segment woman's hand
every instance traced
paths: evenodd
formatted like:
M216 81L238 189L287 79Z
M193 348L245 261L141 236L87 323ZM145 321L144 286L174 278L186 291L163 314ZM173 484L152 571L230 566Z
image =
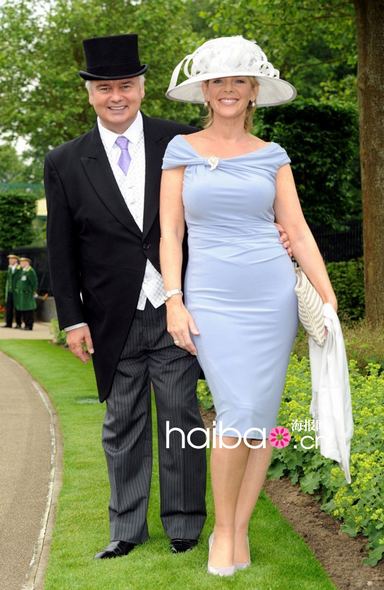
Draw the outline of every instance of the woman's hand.
M196 355L197 352L190 335L199 335L199 332L195 323L191 315L186 308L183 303L179 295L173 297L166 303L167 311L167 329L174 341L175 345L186 350L192 355Z
M329 297L325 303L329 303L332 306L336 313L337 313L338 307L337 299L332 297L333 298Z

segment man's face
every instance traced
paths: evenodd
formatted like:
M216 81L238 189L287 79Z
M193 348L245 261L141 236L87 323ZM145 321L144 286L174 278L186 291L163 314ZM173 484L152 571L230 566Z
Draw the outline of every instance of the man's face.
M15 266L13 265L17 264L18 260L17 258L11 257L7 260L9 260L9 265L11 266Z
M20 262L20 264L23 269L28 267L29 265L29 261L24 260Z
M123 133L134 121L139 110L144 96L144 82L142 78L138 77L134 77L119 80L99 81L91 81L89 89L89 100L104 127L118 134Z

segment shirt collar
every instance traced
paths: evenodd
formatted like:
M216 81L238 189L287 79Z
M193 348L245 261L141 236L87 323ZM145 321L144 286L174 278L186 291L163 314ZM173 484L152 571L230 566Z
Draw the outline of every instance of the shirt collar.
M112 149L118 137L123 136L127 137L130 142L136 145L139 141L143 131L143 121L141 112L139 111L135 119L124 133L118 134L104 127L101 122L99 116L97 119L97 123L102 142L107 153Z

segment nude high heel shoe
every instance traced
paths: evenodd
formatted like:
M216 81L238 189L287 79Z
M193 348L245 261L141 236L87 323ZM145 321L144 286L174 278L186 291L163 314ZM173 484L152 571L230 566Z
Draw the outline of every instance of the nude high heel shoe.
M241 563L234 563L235 571L247 569L249 566L250 568L251 563L250 558L248 561ZM248 550L248 554L250 554L249 541L248 535L247 537L247 542Z
M214 538L213 532L209 538L208 542L209 546L209 550L208 563L207 570L209 574L221 576L231 576L235 573L236 569L234 565L226 567L215 567L210 565L209 562L209 558Z

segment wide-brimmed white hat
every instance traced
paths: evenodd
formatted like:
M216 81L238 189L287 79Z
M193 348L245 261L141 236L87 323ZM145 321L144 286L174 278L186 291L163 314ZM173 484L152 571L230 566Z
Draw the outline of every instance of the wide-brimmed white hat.
M285 103L294 99L297 93L295 88L288 82L280 79L278 70L274 68L256 42L247 40L240 36L218 38L207 41L191 54L186 56L174 69L166 95L171 100L196 103L204 103L204 97L201 86L201 82L213 79L232 76L251 76L256 78L260 85L256 101L257 106L273 106ZM177 82L182 67L187 79L179 84Z

